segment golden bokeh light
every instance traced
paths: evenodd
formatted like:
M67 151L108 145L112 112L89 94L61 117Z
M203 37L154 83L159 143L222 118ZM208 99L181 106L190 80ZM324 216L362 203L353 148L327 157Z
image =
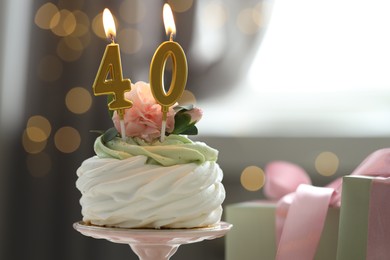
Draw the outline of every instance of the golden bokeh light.
M205 22L206 22L208 27L212 29L219 29L226 24L228 16L227 10L226 8L221 2L217 1L212 1L205 6L204 15Z
M241 184L246 190L251 191L256 191L262 188L265 182L265 175L264 171L260 168L256 166L247 166L243 171L240 178Z
M52 20L54 21L58 19L60 19L59 20L56 26L52 26L54 22L51 22L50 29L51 27L52 32L58 36L64 37L69 35L73 33L76 27L76 18L74 14L68 10L67 9L63 9L61 10L55 14Z
M73 87L67 94L65 98L66 108L67 106L68 110L76 114L81 114L87 112L90 108L92 103L92 99L91 95L85 88L79 87Z
M196 105L197 102L196 101L195 95L190 91L185 89L182 95L178 101L179 104L182 105L187 105L191 104Z
M38 178L46 176L50 171L52 167L52 164L50 156L46 153L45 152L41 152L37 154L29 154L26 159L27 168L29 172L33 177L37 177Z
M252 18L256 25L260 27L264 27L263 16L262 10L259 8L254 8L252 12Z
M24 150L28 153L32 154L36 154L41 152L45 149L47 142L47 140L45 140L41 142L36 142L30 139L26 129L23 133L22 139L22 143Z
M168 0L168 4L171 6L173 11L178 12L185 12L189 10L193 5L193 0Z
M252 18L255 24L260 28L265 28L267 25L272 7L272 4L274 4L270 1L260 1L252 10Z
M337 171L339 166L339 159L337 155L331 152L326 151L321 153L316 157L315 162L315 167L317 171L320 175L326 176L330 176L334 175Z
M121 3L119 10L119 14L122 19L126 22L130 24L135 24L141 22L145 17L146 12L146 8L144 2L141 0L126 0Z
M70 62L78 60L82 54L83 50L83 46L81 42L78 38L72 37L67 37L63 38L58 42L56 51L58 56L64 61Z
M49 121L44 117L40 115L36 115L30 117L27 122L26 132L28 136L29 139L34 142L42 142L46 140L47 140L51 133L51 125Z
M83 49L86 49L89 45L91 42L91 33L89 30L87 33L79 37L76 38L81 42ZM65 37L65 40L68 45L72 45L72 43L68 42L68 38L74 38L72 37ZM73 45L71 48L75 48Z
M34 21L37 26L43 29L49 29L53 28L50 26L55 26L57 25L59 21L59 17L55 15L57 15L59 11L57 7L57 6L52 3L48 2L50 3L43 4L37 11L35 15ZM55 17L57 18L53 20L54 16Z
M128 28L122 30L118 32L117 40L121 47L121 51L126 54L133 54L137 52L141 49L143 43L143 39L141 33L137 30L132 28Z
M39 78L45 81L49 81L50 82L58 80L61 76L63 71L63 65L61 61L60 61L58 57L50 55L49 55L42 58L37 67L38 71L38 74Z
M80 37L84 35L89 32L90 22L90 20L87 14L79 10L75 11L74 10L73 14L76 20L76 26L74 30L71 35L72 36L76 37Z
M81 138L79 133L75 128L67 126L61 128L55 133L54 140L55 145L58 150L64 153L71 153L75 151L79 148L81 142Z
M258 32L260 27L257 23L254 18L258 17L256 15L254 16L255 9L251 8L246 8L242 10L241 10L237 18L237 26L240 31L245 34L254 34Z
M266 20L267 14L267 9L268 3L267 5L266 1L260 1L252 10L252 18L256 25L260 27L265 27Z
M67 45L66 46L72 50L77 51L82 51L84 48L84 46L80 38L71 36L67 36L67 37L62 38L63 42Z
M28 127L26 128L26 132L28 136L29 139L34 142L41 142L45 141L48 137L42 129L38 127L32 126L33 127Z
M95 34L96 35L101 38L106 39L105 30L104 32L102 13L100 13L96 15L92 21L92 29Z

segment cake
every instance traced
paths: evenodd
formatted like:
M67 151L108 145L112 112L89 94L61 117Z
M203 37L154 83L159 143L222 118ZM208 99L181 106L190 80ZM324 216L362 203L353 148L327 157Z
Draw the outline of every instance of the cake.
M160 142L161 108L154 100L150 91L149 83L138 82L132 86L131 91L126 93L126 97L133 102L133 107L126 110L124 117L126 133L126 138L121 138L120 133L119 118L117 114L113 113L113 120L115 127L96 138L94 145L95 155L85 160L77 170L77 177L76 186L81 192L80 204L82 208L83 222L87 224L110 227L131 228L189 228L206 227L214 225L220 221L222 213L222 203L225 198L225 191L222 183L223 173L217 162L218 151L201 142L190 140L186 134L197 132L195 124L201 117L201 110L191 106L170 108L167 119L166 136L164 141Z

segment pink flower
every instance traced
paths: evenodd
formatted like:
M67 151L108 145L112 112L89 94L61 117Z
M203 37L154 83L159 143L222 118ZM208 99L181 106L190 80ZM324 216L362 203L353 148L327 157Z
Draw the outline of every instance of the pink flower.
M131 85L131 91L125 93L125 97L133 102L133 106L130 108L125 110L124 119L126 136L131 137L139 137L148 142L152 142L161 136L161 132L162 116L161 107L155 100L151 92L149 84L141 81ZM166 132L171 133L174 128L174 117L175 113L172 107L170 107L167 116ZM116 129L120 132L120 120L116 110L112 118Z

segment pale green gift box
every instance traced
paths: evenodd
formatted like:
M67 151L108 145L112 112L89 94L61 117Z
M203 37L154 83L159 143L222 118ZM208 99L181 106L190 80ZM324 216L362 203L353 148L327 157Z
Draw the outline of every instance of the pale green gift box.
M245 202L229 205L225 208L226 218L226 222L233 224L233 228L228 233L226 237L226 260L274 260L276 252L275 233L275 217L276 203L262 200L258 201ZM337 244L339 220L339 214L340 210L335 208L329 208L324 228L316 255L315 260L325 260L336 259Z
M351 259L356 260L365 260L367 252L367 242L368 236L370 196L371 192L373 177L361 176L345 176L343 179L343 186L340 217L339 241L338 244L337 260ZM378 256L374 259L390 259L390 255L384 256ZM384 198L385 203L384 203L383 207L389 206L390 204L387 202L389 198ZM390 241L383 241L389 245L390 247Z

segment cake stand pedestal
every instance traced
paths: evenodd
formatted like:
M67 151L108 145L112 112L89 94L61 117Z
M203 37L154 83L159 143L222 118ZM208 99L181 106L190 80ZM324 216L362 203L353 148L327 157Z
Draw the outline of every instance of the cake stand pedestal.
M82 222L77 222L72 225L75 229L84 235L98 239L104 239L116 243L128 244L138 256L140 260L168 260L177 250L180 245L185 244L200 242L206 239L209 240L221 237L223 236L231 229L232 225L225 222L220 222L212 227L188 229L136 229L114 228L109 228L96 226L86 225Z

